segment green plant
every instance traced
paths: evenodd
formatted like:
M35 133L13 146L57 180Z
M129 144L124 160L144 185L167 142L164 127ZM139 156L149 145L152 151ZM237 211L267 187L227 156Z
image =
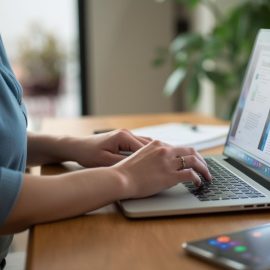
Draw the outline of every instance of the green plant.
M238 1L237 5L224 13L220 11L216 1L206 0L179 0L175 2L187 5L192 8L200 3L206 5L212 12L216 19L216 25L208 35L204 35L197 33L189 32L178 36L172 41L168 50L161 50L156 60L156 66L161 64L171 55L174 66L174 70L167 81L164 90L167 95L171 95L178 89L185 87L188 107L194 105L199 97L201 89L200 79L206 78L213 82L217 95L228 101L227 109L223 116L226 119L230 118L235 107L241 88L241 84L256 35L260 28L270 28L270 0L254 0Z

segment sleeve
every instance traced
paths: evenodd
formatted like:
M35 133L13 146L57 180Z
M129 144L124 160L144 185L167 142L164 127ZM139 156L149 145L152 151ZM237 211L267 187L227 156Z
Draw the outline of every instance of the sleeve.
M0 58L1 58L0 62L1 64L1 60L5 66L10 69L11 72L13 73L10 63L9 63L5 48L4 47L4 46L1 35L0 36Z
M22 184L23 174L22 172L9 169L2 167L0 167L0 225L2 225L3 224L10 213L17 199Z

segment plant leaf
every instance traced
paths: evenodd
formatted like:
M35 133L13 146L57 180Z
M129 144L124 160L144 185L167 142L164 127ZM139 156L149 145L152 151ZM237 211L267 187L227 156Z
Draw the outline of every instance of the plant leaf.
M183 4L191 8L193 8L202 0L176 0L177 3Z
M226 88L226 79L225 74L217 71L206 71L204 72L209 79L216 85L214 86L218 86L222 88Z
M152 61L152 65L155 67L159 67L163 65L164 64L166 60L165 59L160 57L161 58L156 58Z
M170 49L171 53L175 54L176 53L180 51L185 49L189 50L196 49L200 47L203 41L203 39L201 35L196 33L185 33L187 34L182 34L176 37L171 44Z
M178 68L171 74L167 80L164 88L164 92L167 96L171 96L178 88L183 82L186 77L187 72L186 71L185 69Z
M168 59L169 53L167 48L159 47L160 48L156 48L156 57L153 59L152 64L155 67L159 67L163 65L164 65L164 64Z
M190 104L193 105L198 101L200 94L200 86L199 81L197 76L193 76L190 80L190 82L187 88L190 101Z

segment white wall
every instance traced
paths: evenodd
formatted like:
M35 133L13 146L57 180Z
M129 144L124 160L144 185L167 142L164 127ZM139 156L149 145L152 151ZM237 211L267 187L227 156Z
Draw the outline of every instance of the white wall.
M108 114L161 112L172 111L172 101L163 95L162 90L166 79L171 70L169 65L160 69L154 69L150 62L154 59L156 48L160 46L168 46L172 36L172 10L170 1L160 4L153 0L90 0L88 10L90 15L89 30L89 47L91 50L89 61L90 65L91 88L90 103L92 106L92 112L99 115Z

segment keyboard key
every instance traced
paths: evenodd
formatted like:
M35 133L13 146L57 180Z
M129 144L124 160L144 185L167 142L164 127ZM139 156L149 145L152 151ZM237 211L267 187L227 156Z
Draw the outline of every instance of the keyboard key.
M213 178L211 182L205 181L201 175L199 175L202 181L202 186L198 188L195 188L193 183L188 182L184 183L185 187L195 196L201 201L231 200L253 198L266 197L242 180L223 167L217 163L212 159L206 159L210 173L211 173Z

